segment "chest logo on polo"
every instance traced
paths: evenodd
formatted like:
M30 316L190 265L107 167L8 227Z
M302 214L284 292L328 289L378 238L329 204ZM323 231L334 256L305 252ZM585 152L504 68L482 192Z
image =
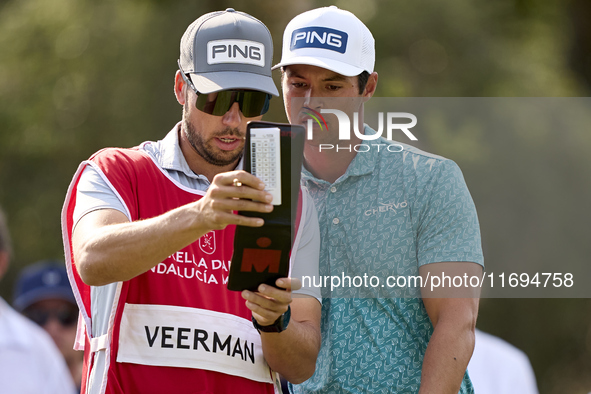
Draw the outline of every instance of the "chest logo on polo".
M290 50L293 50L303 48L316 48L334 51L342 54L346 52L348 37L347 33L339 30L316 26L311 27L307 27L294 30L291 37Z
M265 66L265 49L264 44L253 41L236 39L213 40L207 43L207 63L211 65L223 63L231 63L248 64L263 67Z
M365 216L369 216L376 215L381 213L390 212L397 213L396 209L402 208L406 208L408 205L406 201L399 202L391 201L392 202L385 203L379 202L377 206L369 209L364 212Z

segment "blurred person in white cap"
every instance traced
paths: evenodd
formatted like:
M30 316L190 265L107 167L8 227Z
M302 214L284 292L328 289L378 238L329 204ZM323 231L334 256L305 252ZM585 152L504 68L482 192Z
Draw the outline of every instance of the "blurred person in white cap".
M78 332L77 348L86 350L82 391L90 393L273 393L278 382L276 371L296 384L312 376L320 343L320 299L317 293L294 289L294 293L302 291L302 297L292 298L291 278L278 279L277 288L262 284L257 291L232 292L226 287L236 225L259 227L264 223L260 218L237 215L236 211L270 212L272 197L261 180L242 170L241 160L247 121L262 119L272 95L279 95L271 76L272 37L265 25L248 14L229 9L201 16L187 28L181 40L179 66L174 81L175 98L183 107L182 120L160 141L143 143L133 149L103 149L81 164L72 181L61 215L67 270L83 319ZM312 274L318 272L318 229L315 211L311 202L301 214L300 233L292 247L298 251L292 265Z
M51 337L64 358L75 384L80 388L82 373L82 354L74 349L76 334L76 324L78 320L79 312L68 278L64 262L46 260L38 262L27 267L20 272L17 278L14 294L13 307L45 330Z
M479 226L475 208L459 168L453 161L384 139L363 122L364 105L376 92L378 76L374 69L375 53L373 36L367 27L350 12L331 6L305 12L291 19L284 32L281 62L273 68L281 68L284 104L290 122L312 127L312 137L306 141L302 183L308 188L318 210L321 237L320 276L380 275L383 282L388 275L411 277L451 274L482 275L483 263ZM466 368L474 347L474 331L478 307L479 290L471 288L446 293L446 298L422 286L414 297L375 297L322 298L322 343L314 376L302 384L289 386L294 393L472 393L473 389ZM314 125L310 117L321 115L325 109L335 109L348 116L351 130L340 130L341 119L325 112L324 121ZM346 141L339 139L342 131L351 137Z
M44 393L53 394L72 394L76 392L75 386L64 360L52 339L47 333L36 324L24 317L7 304L4 299L0 298L0 392L14 394ZM0 208L0 281L8 269L12 251L8 227L3 213Z

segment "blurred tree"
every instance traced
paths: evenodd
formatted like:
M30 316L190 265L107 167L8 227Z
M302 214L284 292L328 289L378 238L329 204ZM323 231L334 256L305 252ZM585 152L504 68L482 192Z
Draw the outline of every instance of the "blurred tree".
M588 21L591 11L591 2L584 0L574 0L569 3L569 14L572 25L573 33L573 39L570 46L570 64L573 70L578 73L585 86L587 92L591 91L591 27Z
M0 0L0 204L6 210L15 245L16 258L0 289L0 295L10 300L12 281L17 270L39 259L63 257L60 226L60 212L66 190L78 164L99 148L110 146L133 146L145 140L161 138L182 115L172 91L180 38L187 26L201 14L230 7L250 13L267 24L275 40L275 63L280 58L283 29L291 18L304 10L333 4L356 13L368 26L376 39L376 69L380 74L377 97L586 96L591 88L590 66L589 2L585 0L561 1L508 0L439 2L434 0L400 1L371 0L297 1L246 0L189 2L174 0ZM486 134L473 128L446 129L419 137L427 150L455 159L463 169L480 214L487 262L537 260L559 267L562 260L588 261L589 181L591 132L586 124L568 126L575 131L559 139L546 128L536 128L534 118L531 125L511 135L502 130ZM591 329L589 300L490 300L483 303L479 325L526 350L537 372L541 393L591 392ZM286 121L281 100L274 99L267 120Z

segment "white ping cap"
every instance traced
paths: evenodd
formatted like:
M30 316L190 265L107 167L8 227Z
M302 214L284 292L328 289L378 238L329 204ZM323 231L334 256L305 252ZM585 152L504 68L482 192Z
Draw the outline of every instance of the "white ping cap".
M339 9L335 5L316 9L302 13L291 20L285 30L283 38L282 59L273 69L285 66L299 64L318 66L346 76L355 76L365 71L372 73L374 68L375 58L375 41L370 31L355 15L348 11Z

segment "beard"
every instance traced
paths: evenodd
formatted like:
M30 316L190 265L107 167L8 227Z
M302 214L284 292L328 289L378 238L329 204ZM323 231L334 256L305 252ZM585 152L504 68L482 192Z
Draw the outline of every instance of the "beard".
M240 129L227 127L224 129L214 133L210 141L205 141L200 133L198 133L195 127L188 119L188 115L185 108L183 110L183 129L188 141L196 152L198 154L208 163L213 165L222 167L234 163L242 157L243 153L242 149L238 150L238 152L221 150L215 146L211 140L217 137L227 136L232 136L238 138L243 138L239 130Z

